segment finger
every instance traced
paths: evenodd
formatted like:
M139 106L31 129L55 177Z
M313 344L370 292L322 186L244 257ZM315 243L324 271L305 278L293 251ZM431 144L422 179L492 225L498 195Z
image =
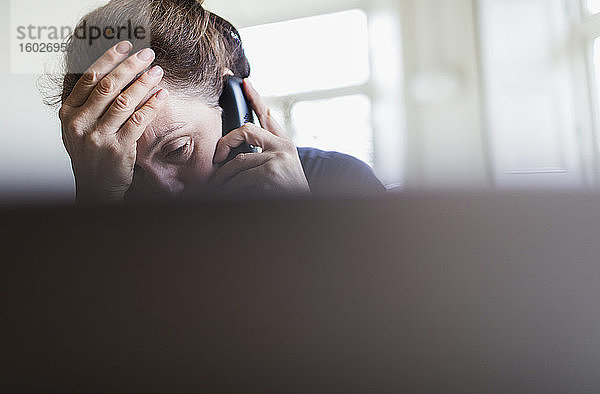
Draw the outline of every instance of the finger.
M167 90L161 89L155 94L139 109L135 111L119 131L119 138L122 143L132 143L138 140L143 134L146 129L156 118L160 110L167 101L169 94Z
M267 116L268 108L260 95L253 86L249 79L247 78L243 80L243 86L244 92L249 100L254 110L258 116L259 120ZM261 123L262 126L262 120Z
M243 86L246 96L250 102L259 119L260 125L265 129L278 136L282 136L285 135L283 129L271 114L271 110L268 108L260 94L256 90L248 78L243 81Z
M115 69L99 81L84 105L84 111L92 118L96 119L106 112L106 111L115 99L122 91L125 87L151 64L155 57L154 51L150 48L146 48L129 57L115 68Z
M209 184L214 187L219 187L224 183L239 173L263 165L274 157L273 153L253 153L241 154L229 162L224 165L215 172L210 181Z
M249 144L263 148L263 151L274 150L282 146L282 141L286 141L251 123L247 123L241 127L232 131L222 138L218 142L214 158L214 163L220 163L227 159L231 149L238 147L245 142Z
M159 66L155 66L143 74L128 88L116 98L108 110L103 116L101 120L101 124L105 129L117 131L129 118L147 95L153 89L159 84L164 74L163 69Z
M89 67L75 85L71 93L65 101L64 105L71 107L80 107L85 103L89 96L100 80L109 73L119 64L126 59L133 46L129 41L123 41L114 46L103 54L100 58Z
M257 193L261 191L265 191L269 189L269 185L265 179L261 167L256 167L241 172L228 179L222 184L217 189L219 193L229 194L243 191L246 193Z

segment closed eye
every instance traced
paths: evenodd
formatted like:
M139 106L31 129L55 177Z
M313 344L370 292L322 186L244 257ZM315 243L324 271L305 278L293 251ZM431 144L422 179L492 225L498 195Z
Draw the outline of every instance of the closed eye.
M172 161L179 160L183 160L187 159L190 155L193 149L192 148L193 143L192 139L188 137L184 137L179 139L168 145L163 149L164 155L165 158Z
M174 157L180 155L184 153L187 147L187 144L186 144L177 149L172 151L167 154L167 157Z

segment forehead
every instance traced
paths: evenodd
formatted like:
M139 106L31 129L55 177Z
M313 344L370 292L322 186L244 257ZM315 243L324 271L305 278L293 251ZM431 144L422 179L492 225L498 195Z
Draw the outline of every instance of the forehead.
M213 126L216 120L220 120L221 113L220 109L209 107L201 98L190 97L180 93L169 91L169 98L159 111L158 115L145 132L150 137L159 137L175 126L189 125L191 127Z

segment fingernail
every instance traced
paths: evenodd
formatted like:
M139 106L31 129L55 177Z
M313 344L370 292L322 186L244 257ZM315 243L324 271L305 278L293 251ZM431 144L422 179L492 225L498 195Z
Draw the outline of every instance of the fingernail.
M129 53L132 48L132 44L130 42L126 41L119 43L115 48L116 52L120 54L125 54Z
M152 59L154 55L154 51L152 49L148 48L147 48L137 53L137 57L141 60L144 61L148 61Z
M163 69L159 66L155 66L148 71L148 74L152 77L158 77L163 74Z
M159 101L162 101L168 98L169 94L165 89L161 89L157 94L156 96Z

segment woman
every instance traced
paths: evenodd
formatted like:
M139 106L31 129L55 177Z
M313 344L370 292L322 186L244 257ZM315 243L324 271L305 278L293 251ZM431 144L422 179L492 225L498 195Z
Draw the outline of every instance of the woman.
M225 76L231 74L247 78L251 72L238 32L228 22L203 9L201 0L113 0L83 18L78 27L99 27L105 34L94 41L73 34L66 57L66 71L62 87L60 116L64 143L71 158L76 184L78 201L120 201L128 197L170 197L220 192L233 193L259 191L295 193L324 192L379 191L384 189L367 166L355 159L338 153L296 148L270 114L261 97L246 79L244 83L244 90L262 126L247 124L223 137L219 101ZM223 164L230 151L245 142L260 147L263 152L238 155L234 160ZM120 41L112 26L128 26L144 33Z

